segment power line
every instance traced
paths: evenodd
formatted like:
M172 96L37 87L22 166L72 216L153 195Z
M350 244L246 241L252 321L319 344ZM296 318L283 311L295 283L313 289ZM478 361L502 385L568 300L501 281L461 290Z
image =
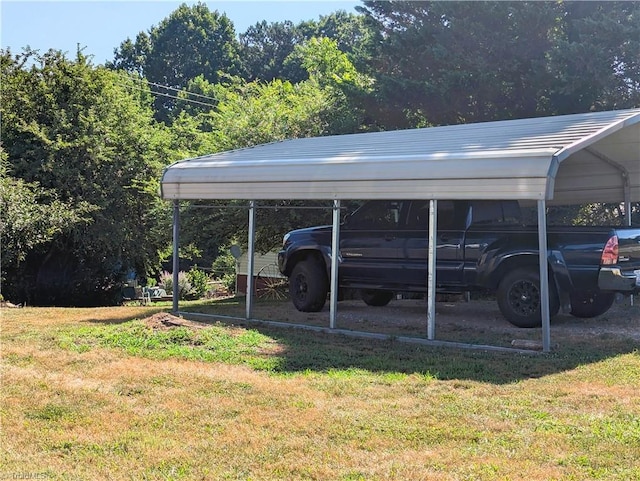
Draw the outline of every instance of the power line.
M142 79L138 79L133 77L128 77L128 79L134 81L151 85L165 89L174 91L184 93L191 96L203 98L207 100L210 100L218 103L218 99L208 96L196 93L191 92L187 90L177 88L162 84L157 83Z
M189 103L196 104L212 108L216 108L214 104L202 102L195 100L186 98L182 98L177 96L155 91L150 89L149 90L133 85L127 85L123 83L119 83L117 84L127 88L151 93L153 95L171 98L172 99ZM215 101L217 99L209 98L211 97L201 96Z

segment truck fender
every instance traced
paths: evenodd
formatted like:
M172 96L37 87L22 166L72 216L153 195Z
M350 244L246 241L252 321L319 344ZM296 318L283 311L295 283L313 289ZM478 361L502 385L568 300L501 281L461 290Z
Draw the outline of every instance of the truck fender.
M286 253L282 251L278 254L278 260L280 271L286 275L290 275L291 272L296 263L304 259L315 256L318 260L322 259L326 272L328 278L330 278L331 254L331 248L327 246L317 245L303 245L299 246L290 246Z
M477 284L495 289L505 272L518 266L529 265L538 265L538 252L531 249L531 251L496 254L483 258L484 262L480 263L477 274ZM570 296L573 286L567 265L561 252L557 250L548 250L548 263L550 276L554 281L563 312L567 313L571 311Z

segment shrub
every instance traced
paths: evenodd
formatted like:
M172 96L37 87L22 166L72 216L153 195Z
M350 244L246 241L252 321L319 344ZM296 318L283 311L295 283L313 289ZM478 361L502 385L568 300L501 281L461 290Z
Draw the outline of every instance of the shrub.
M232 255L229 250L225 249L223 254L219 255L212 264L212 270L216 279L220 280L225 288L230 292L235 291L236 283L236 260Z
M208 289L209 277L203 270L197 268L197 266L193 266L187 273L186 275L191 286L190 297L197 299L204 297Z
M192 295L193 288L189 280L187 273L180 271L178 274L178 297L182 300L186 299ZM173 294L173 274L165 271L161 274L160 279L159 286L164 289L169 294Z

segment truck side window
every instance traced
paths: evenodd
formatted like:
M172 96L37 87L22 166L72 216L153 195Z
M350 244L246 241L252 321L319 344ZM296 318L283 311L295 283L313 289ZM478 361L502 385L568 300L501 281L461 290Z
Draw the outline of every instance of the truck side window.
M503 215L503 223L510 225L523 225L523 218L519 203L516 201L502 201Z
M517 201L505 201L483 200L472 202L472 224L494 224L517 225L521 224L521 213Z
M366 230L390 230L397 229L399 225L400 215L402 205L402 201L372 201L367 203L355 212L349 220L348 225L351 229Z
M407 225L409 229L423 230L428 229L430 204L429 201L414 201L408 214ZM449 200L446 200L437 202L438 208L437 230L453 230L455 225L454 216L454 202Z

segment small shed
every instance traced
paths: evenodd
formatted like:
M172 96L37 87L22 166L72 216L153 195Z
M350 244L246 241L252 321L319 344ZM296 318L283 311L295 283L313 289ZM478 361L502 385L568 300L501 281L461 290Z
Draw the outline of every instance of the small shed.
M260 282L261 279L274 282L284 278L277 268L277 251L270 251L266 253L255 253L253 259L253 274L256 279L254 282ZM245 252L237 259L236 266L236 292L242 294L246 294L249 283L248 279L250 267L249 255Z
M252 244L255 201L271 199L321 199L334 201L334 252L338 251L340 201L350 199L430 199L433 213L438 199L505 199L537 202L538 209L541 292L548 298L546 230L546 204L576 204L594 202L622 202L626 207L627 223L631 224L630 203L640 201L640 109L631 109L437 127L287 140L179 161L166 168L161 179L161 196L174 202L174 262L177 262L178 201L192 199L243 199L249 201L250 259L253 255ZM433 337L435 282L430 268L427 317L429 338ZM338 257L333 255L330 323L335 321ZM548 305L543 307L543 343L545 351L550 348ZM435 213L430 220L430 240L435 234ZM429 266L435 266L435 247L429 251ZM250 317L251 297L248 288L247 317ZM174 311L179 308L174 298Z

